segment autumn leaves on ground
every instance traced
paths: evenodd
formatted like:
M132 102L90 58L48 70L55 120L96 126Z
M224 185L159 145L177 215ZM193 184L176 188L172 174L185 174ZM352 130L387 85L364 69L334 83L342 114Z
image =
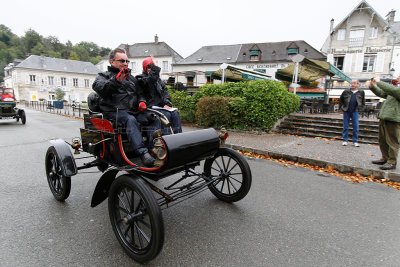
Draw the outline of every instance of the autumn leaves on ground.
M387 179L376 179L375 176L371 175L367 177L363 176L359 174L348 173L344 174L336 170L330 165L326 168L324 168L307 164L284 160L285 159L274 159L267 155L263 155L257 154L250 152L240 151L240 153L251 158L260 158L277 162L288 168L296 167L300 167L307 168L324 173L328 175L333 175L338 177L344 180L350 181L356 183L374 182L384 184L397 190L400 190L400 183L391 181Z

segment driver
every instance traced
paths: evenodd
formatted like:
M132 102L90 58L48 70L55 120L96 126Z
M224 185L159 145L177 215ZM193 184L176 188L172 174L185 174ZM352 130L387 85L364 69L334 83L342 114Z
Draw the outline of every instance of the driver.
M150 144L152 143L152 133L157 129L161 129L161 124L159 120L149 121L147 119L146 109L147 109L145 100L142 96L142 89L138 84L136 78L132 76L128 67L129 60L124 49L116 48L110 52L109 57L110 66L108 67L108 71L98 74L92 87L100 96L100 110L106 119L115 120L118 108L118 124L126 128L128 138L133 149L140 158L143 164L148 167L153 166L155 160L150 154L143 140L138 123L146 123L150 131L147 132L148 139Z

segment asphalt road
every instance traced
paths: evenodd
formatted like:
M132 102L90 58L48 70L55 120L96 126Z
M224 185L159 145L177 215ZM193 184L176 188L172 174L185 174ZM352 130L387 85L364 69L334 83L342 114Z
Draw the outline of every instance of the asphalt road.
M286 167L273 161L248 159L253 175L253 183L249 194L240 202L229 204L219 201L208 191L168 209L163 210L165 230L165 241L161 254L147 266L400 266L400 233L399 229L400 192L386 186L374 183L356 184L304 168ZM83 125L82 121L26 109L27 125L10 121L0 121L0 245L0 266L139 266L126 255L115 238L108 219L107 201L94 208L90 208L91 195L101 173L84 173L73 177L71 194L65 203L58 202L53 198L46 181L44 167L44 157L49 144L48 139L61 138L68 141L79 135L79 128Z

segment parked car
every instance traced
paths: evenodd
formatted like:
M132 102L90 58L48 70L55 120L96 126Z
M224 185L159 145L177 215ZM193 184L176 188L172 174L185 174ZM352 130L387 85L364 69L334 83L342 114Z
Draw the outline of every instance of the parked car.
M16 119L17 123L21 118L22 125L26 123L26 116L24 110L17 107L16 106L16 101L14 91L12 88L0 88L0 119Z

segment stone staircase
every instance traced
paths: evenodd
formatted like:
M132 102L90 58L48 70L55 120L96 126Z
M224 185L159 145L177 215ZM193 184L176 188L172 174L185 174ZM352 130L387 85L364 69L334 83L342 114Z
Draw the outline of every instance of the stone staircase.
M343 122L341 114L337 114L337 116L309 115L291 114L283 120L275 129L275 131L280 133L311 137L318 137L331 139L342 140ZM360 118L359 123L359 143L378 144L378 126L379 124L378 120ZM350 120L349 140L351 143L352 137L352 125Z

